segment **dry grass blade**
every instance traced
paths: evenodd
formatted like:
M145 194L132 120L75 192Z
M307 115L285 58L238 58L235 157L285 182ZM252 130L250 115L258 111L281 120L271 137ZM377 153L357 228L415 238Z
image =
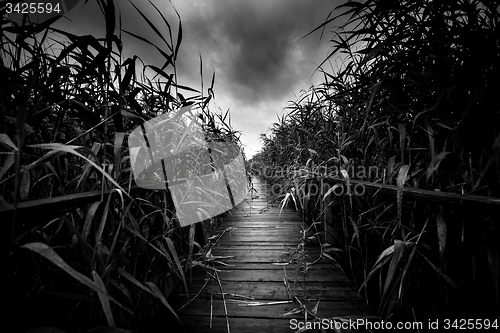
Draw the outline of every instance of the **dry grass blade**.
M198 297L205 288L209 282L209 280L207 280L194 297L187 302L178 309L177 312L179 312L185 307L188 305Z
M227 332L230 333L230 329L229 318L227 308L226 300L225 296L220 279L217 272L215 272L215 276L214 277L218 284L220 289L223 303L226 322L226 324Z
M300 313L304 311L303 310L299 308L295 308L291 310L286 313L279 315L278 318L282 318L288 316L295 315Z
M300 300L298 297L294 296L295 301L300 305L300 307L304 312L305 316L309 315L313 318L315 319L319 319L316 315L309 310L307 308Z
M210 297L210 323L209 327L211 330L212 326L213 310L213 295L211 292Z
M238 294L230 293L224 293L224 295L240 298L250 299L251 300L255 300L255 297L253 296L247 296ZM212 293L215 295L222 295L222 293Z
M311 311L315 316L318 310L318 308L320 301L320 300L319 298L316 304L312 310Z
M239 304L237 305L240 306L245 306L252 307L259 306L276 305L287 304L292 303L294 302L290 300L288 301L281 301L263 302L251 301L241 300L229 299L228 301Z

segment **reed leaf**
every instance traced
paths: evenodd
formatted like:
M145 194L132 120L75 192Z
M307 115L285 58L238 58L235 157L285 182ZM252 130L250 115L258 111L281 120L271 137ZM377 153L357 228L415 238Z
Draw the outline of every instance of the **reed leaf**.
M98 293L99 298L105 315L109 326L112 327L116 327L115 321L112 313L109 301L109 296L106 291L105 293ZM102 290L106 290L104 283L98 274L94 271L92 273L94 281L95 284L99 286Z
M104 170L94 162L92 160L77 152L76 149L83 149L90 152L92 156L92 152L87 148L79 146L75 146L65 145L58 143L52 143L50 144L42 144L28 145L32 148L51 149L52 151L70 153L79 157L85 160L95 168L114 185L117 189L129 196L119 184Z
M179 322L181 322L180 318L178 316L171 306L170 305L164 296L158 288L153 282L146 282L146 283L149 287L154 295L159 299L160 299L163 304L171 311Z
M165 237L165 240L170 251L177 266L177 271L178 271L180 275L185 288L186 294L188 294L187 284L182 266L180 262L178 254L172 241L169 237Z
M126 271L118 267L118 273L138 287L159 299L167 308L178 320L180 323L180 319L163 295L156 285L152 282L146 282L146 286L140 282L134 277Z
M39 254L47 259L59 268L68 274L76 280L83 284L94 291L100 294L107 295L106 290L102 288L102 286L91 280L87 277L75 270L70 266L50 247L43 243L35 242L33 243L29 243L21 246Z

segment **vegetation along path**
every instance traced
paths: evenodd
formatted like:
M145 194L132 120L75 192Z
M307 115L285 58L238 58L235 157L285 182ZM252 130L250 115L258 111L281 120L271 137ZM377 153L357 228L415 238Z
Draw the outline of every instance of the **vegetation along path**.
M264 183L256 182L253 187L254 191L225 218L211 239L213 245L207 256L213 266L193 269L188 287L189 301L185 294L179 294L178 305L178 314L187 331L234 332L281 332L296 332L306 319L310 322L326 322L320 319L347 318L368 318L369 311L362 301L358 301L349 281L340 268L335 267L333 263L321 255L321 248L312 241L308 241L310 233L303 226L301 218L291 209L284 207L280 214L280 205L272 205L266 193Z

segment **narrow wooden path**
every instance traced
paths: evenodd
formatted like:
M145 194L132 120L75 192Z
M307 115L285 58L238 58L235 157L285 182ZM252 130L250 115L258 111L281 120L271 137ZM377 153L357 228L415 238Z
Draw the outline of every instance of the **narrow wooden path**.
M218 279L210 278L202 268L193 269L188 288L190 299L199 294L196 298L178 312L187 332L228 332L228 325L231 332L295 332L289 320L295 319L299 322L305 321L304 307L313 312L318 303L316 316L323 318L368 315L370 310L361 302L357 302L350 283L342 271L334 266L331 261L320 258L321 253L318 245L303 245L302 234L303 229L301 219L293 210L285 208L280 215L280 206L271 206L265 194L265 185L254 179L255 192L233 210L231 215L224 218L212 241L217 242L212 251L212 255L221 258L214 260L216 268L221 271L207 270ZM178 309L189 300L182 293L176 305ZM309 264L319 260L303 274L304 260ZM309 313L306 320L314 320Z

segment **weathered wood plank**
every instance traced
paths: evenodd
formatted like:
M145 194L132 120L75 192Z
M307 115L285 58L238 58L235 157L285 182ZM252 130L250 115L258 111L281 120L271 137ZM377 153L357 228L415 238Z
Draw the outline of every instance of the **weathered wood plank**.
M211 252L218 251L226 251L234 249L239 250L247 250L251 251L258 250L265 250L263 251L272 250L293 250L296 248L296 244L292 244L288 245L278 244L271 242L257 242L257 244L253 242L238 243L229 245L225 242L221 245L218 245L213 248Z
M274 244L278 244L276 242L272 241L262 241L264 240L259 241L255 241L245 242L240 241L226 240L228 241L224 241L224 245L233 247L234 246L244 246L242 245L257 246L262 245L262 246ZM285 240L280 243L281 245L288 246L294 246L294 248L297 244L297 242L292 240Z
M254 242L262 240L262 236L260 235L251 235L247 236L243 235L233 235L231 236L224 236L227 238L231 241ZM294 236L290 238L287 237L289 236L277 235L268 235L267 237L266 235L266 240L270 242L274 242L291 241L295 240L297 244L300 240L300 235Z
M299 222L301 220L300 216L292 214L286 214L275 212L277 213L266 213L258 214L260 213L242 212L238 212L237 214L229 215L225 219L238 221L241 220L251 220L251 218L255 218L258 220L262 220L266 217L268 222L272 222L276 220L280 221L285 220L290 220Z
M290 329L290 319L279 319L273 320L253 318L250 321L246 318L231 317L229 320L229 324L231 332L244 333L266 332L281 333L289 333L294 331ZM172 332L187 333L187 332L214 333L227 333L226 320L224 317L215 317L210 320L210 317L202 316L187 316L182 316L183 322L185 326L176 326ZM266 331L262 330L265 326ZM210 321L212 327L210 329Z
M241 227L237 224L232 231L228 232L228 235L233 235L238 233L261 234L264 236L269 234L278 233L290 233L297 234L301 235L302 230L300 227L296 227L291 225L272 226L267 228L257 228L248 226L246 227Z
M301 306L296 302L283 300L275 301L284 303L268 305L263 305L271 302L268 300L240 300L226 299L227 312L232 317L263 318L274 319L291 311ZM225 316L225 311L222 299L196 299L179 311L179 315L189 315L208 316L212 313L213 316ZM364 314L358 305L350 301L320 301L317 314L318 317L328 318L336 316L346 316L355 313L359 313ZM304 301L303 303L307 309L312 310L318 301ZM287 318L305 318L302 313L288 315ZM251 301L254 304L263 304L256 306L247 306Z
M297 229L302 230L302 226L295 221L280 221L279 223L275 223L267 221L256 222L250 221L240 221L236 224L234 221L232 226L239 228L267 228L271 229L284 228L293 228ZM222 222L221 224L227 227L220 227L216 229L216 233L222 231L231 224L227 222Z
M263 282L241 281L223 281L222 286L226 298L243 299L252 299L262 299L269 300L273 299L282 300L288 300L288 294L283 282ZM334 282L309 282L306 284L300 283L290 284L289 289L290 295L312 300L349 301L356 301L355 297L349 285L340 285ZM205 281L193 280L188 286L188 291L191 299L205 286L200 295L201 298L209 299L211 294L216 298L221 298L221 291L217 282L211 281L205 285ZM185 293L182 289L180 296L180 303L184 304L187 300Z
M218 272L218 275L221 281L245 281L282 282L285 280L285 272L282 270L256 270L252 269L242 270L231 270L228 268ZM330 270L309 270L305 273L289 270L291 271L286 272L286 280L292 283L295 281L301 282L306 280L312 282L333 282L348 286L350 283L341 273ZM197 271L192 274L192 280L203 280L207 278L205 272Z
M238 269L249 270L278 270L282 271L285 269L289 272L294 272L297 268L297 266L301 267L304 266L300 263L271 263L239 262L234 262L234 261L225 265L218 263L214 263L214 265L217 269L234 270ZM323 260L311 266L308 265L308 270L320 270L329 269L332 267L331 263L324 259Z
M298 331L297 323L289 318L280 318L269 320L270 319L251 318L251 320L244 318L232 317L228 319L231 332L244 333L266 332L281 333L289 333ZM211 321L210 317L200 316L185 316L184 325L186 326L177 326L174 331L179 333L196 332L205 333L203 332L218 333L227 333L228 331L226 327L226 317L213 317ZM329 319L325 318L322 322L323 328L328 329L327 332L334 332L333 327L334 324L329 324ZM321 327L319 326L312 330L308 330L307 332L320 332ZM355 332L371 332L361 328ZM213 327L210 329L210 321ZM308 322L312 319L308 318Z
M329 260L321 257L321 250L317 244L303 241L303 221L294 211L285 208L282 213L279 205L269 206L265 198L264 186L258 183L254 185L260 192L259 202L255 204L251 201L244 202L226 216L214 234L220 234L226 231L213 247L210 254L222 257L212 266L219 270L208 269L209 274L199 267L186 273L188 284L188 296L181 287L174 308L178 309L197 294L199 296L178 312L181 319L190 325L175 331L212 332L227 332L226 315L222 294L225 298L230 330L234 332L290 332L290 318L304 318L304 312L296 313L286 318L278 317L300 307L297 298L310 310L320 301L318 308L318 315L327 317L338 316L351 316L358 317L371 313L364 303L359 303L349 281L340 269L335 267ZM242 306L242 300L253 300L260 302L258 306ZM320 259L304 273L303 268L304 260L309 264ZM272 305L261 304L270 301L280 303ZM210 317L212 317L212 329L210 329Z
M240 244L242 246L234 246L226 248L221 248L217 246L212 249L213 254L221 255L225 254L236 255L241 255L241 256L249 254L259 256L274 255L283 253L288 255L293 253L297 247L289 246L284 248L274 245L277 248L268 248L258 249L248 248L247 244L252 244L252 242L245 242ZM319 257L320 253L320 249L315 250L309 250L305 252L305 257Z

